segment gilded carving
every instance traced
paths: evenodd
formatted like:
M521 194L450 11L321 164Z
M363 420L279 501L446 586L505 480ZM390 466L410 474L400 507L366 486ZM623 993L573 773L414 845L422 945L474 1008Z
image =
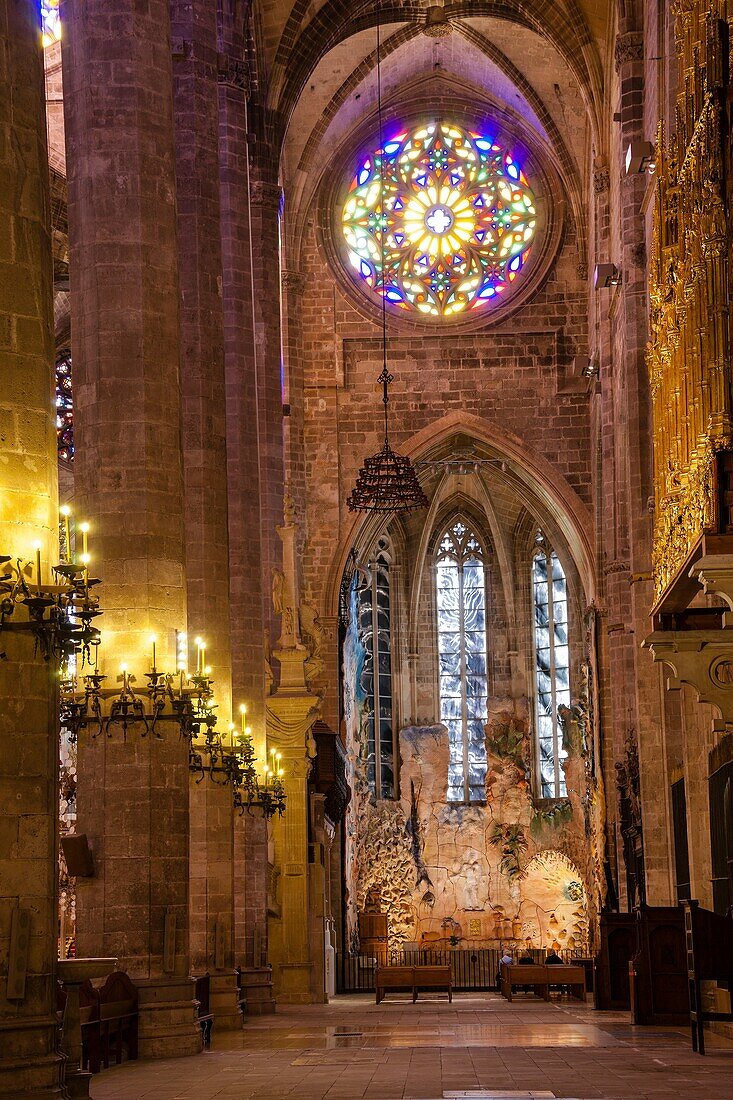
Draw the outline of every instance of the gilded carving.
M656 599L664 593L705 531L717 527L715 452L731 447L731 393L726 381L730 368L728 324L728 254L730 227L723 186L724 172L723 155L725 122L721 108L722 65L725 53L720 20L725 20L725 7L715 0L679 0L674 4L676 45L681 76L673 131L666 142L660 125L656 145L657 181L650 268L650 340L647 357L654 421L655 522L653 560Z

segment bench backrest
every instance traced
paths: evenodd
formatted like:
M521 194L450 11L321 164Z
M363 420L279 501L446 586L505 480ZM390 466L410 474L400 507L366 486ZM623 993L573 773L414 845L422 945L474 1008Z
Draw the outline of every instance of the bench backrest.
M414 981L418 984L428 984L443 985L450 984L452 975L450 965L421 965L413 968L414 972Z
M545 984L549 981L548 970L553 969L541 964L502 964L501 969L502 980L509 981L513 983L525 984L540 983Z
M550 980L553 984L585 984L585 968L581 966L567 965L550 965L545 968L548 972Z

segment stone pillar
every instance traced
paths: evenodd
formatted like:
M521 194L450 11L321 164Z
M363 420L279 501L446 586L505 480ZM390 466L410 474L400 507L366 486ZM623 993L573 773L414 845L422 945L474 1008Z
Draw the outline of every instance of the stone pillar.
M80 0L64 10L63 65L69 192L72 334L75 392L76 439L75 478L78 513L90 519L94 569L105 583L105 616L100 663L111 687L123 659L141 683L149 666L150 632L157 634L157 667L175 669L175 630L186 627L186 603L181 440L179 292L176 223L170 20L167 0L152 0L142 8L132 0L122 0L111 9L103 0ZM140 990L140 1052L143 1057L189 1054L200 1050L189 958L188 871L189 867L188 748L175 727L165 725L162 740L133 731L95 739L83 732L78 748L78 828L89 836L96 864L96 877L78 881L77 953L92 956L117 956Z
M262 811L253 806L235 819L235 857L237 890L235 895L237 908L235 953L241 969L241 979L244 992L245 1011L248 1016L271 1014L276 1010L272 994L272 970L268 962L268 823Z
M41 542L43 561L57 560L57 467L53 396L53 336L51 230L44 101L44 83L38 9L31 0L0 0L0 254L0 553L32 560L34 543ZM0 738L0 794L4 816L0 824L0 1097L59 1097L60 1060L57 1050L58 1032L55 1015L55 982L57 902L58 731L53 669L35 653L32 635L7 631L0 636L5 659L0 661Z
M261 474L258 415L259 395L258 376L265 368L255 347L252 270L253 250L250 216L250 183L247 100L249 85L246 64L246 24L237 5L224 5L220 14L218 91L219 113L219 164L226 401L226 469L228 484L229 589L231 614L232 694L235 707L246 702L258 752L264 750L265 642L265 602L269 604L270 578L264 579L261 546L262 517L260 488Z
M281 565L280 541L276 529L283 521L284 475L282 396L282 357L280 315L280 206L282 194L274 176L270 160L263 164L264 155L257 166L258 172L250 186L250 211L253 248L253 276L255 351L257 358L257 428L260 458L261 528L262 560L265 627L269 626L273 643L275 624L269 597L273 574ZM257 142L257 150L266 143Z
M220 728L225 729L231 718L231 656L229 610L226 448L226 400L224 364L218 146L217 55L217 7L203 0L171 0L179 269L181 297L181 365L188 639L201 635L206 641L207 662L212 665ZM190 876L191 961L195 974L211 974L211 1006L219 1028L241 1024L233 959L232 791L214 786L208 779L189 785L192 840Z

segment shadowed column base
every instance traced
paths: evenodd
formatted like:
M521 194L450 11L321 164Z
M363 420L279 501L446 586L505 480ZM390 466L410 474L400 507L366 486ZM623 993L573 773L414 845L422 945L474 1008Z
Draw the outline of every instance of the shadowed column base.
M243 1023L242 1013L239 1004L239 994L236 970L215 972L210 974L210 1010L214 1017L214 1029L216 1034L222 1031L241 1030Z
M243 967L241 971L241 981L245 1005L246 1016L255 1016L272 1014L277 1010L273 995L272 968L267 966L265 967Z
M134 981L138 991L139 1025L139 1057L149 1059L174 1057L198 1054L202 1049L202 1036L197 1020L194 978L164 977Z
M65 1093L60 1083L63 1071L64 1056L56 1050L59 1032L56 1017L38 1017L34 1019L21 1019L0 1022L0 1097L15 1100L46 1100L63 1097Z

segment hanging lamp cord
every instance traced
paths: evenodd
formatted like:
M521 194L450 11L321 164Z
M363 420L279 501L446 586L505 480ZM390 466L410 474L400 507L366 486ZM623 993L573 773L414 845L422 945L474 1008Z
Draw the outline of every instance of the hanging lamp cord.
M383 369L377 380L382 383L383 391L385 446L389 447L388 424L388 414L389 398L388 387L394 378L389 372L387 362L387 321L385 287L385 259L384 236L385 227L384 200L385 189L384 182L384 163L385 159L383 133L381 78L381 0L377 0L376 45L377 76L378 133L380 157L380 199L379 203L380 233L381 290Z

